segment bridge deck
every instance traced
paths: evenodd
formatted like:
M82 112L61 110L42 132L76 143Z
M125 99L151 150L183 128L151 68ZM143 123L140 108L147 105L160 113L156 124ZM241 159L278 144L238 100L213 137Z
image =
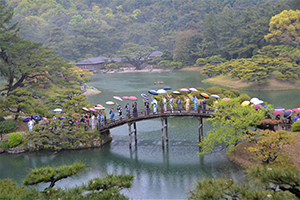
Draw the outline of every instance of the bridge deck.
M168 118L179 117L192 118L196 117L197 118L199 117L204 118L208 118L212 117L213 110L206 110L205 114L201 111L196 113L193 109L188 112L185 111L187 110L181 110L175 109L173 113L169 110L166 112L161 112L161 110L159 110L155 115L151 110L147 116L147 114L146 110L138 110L138 112L136 116L131 115L133 113L130 113L130 118L127 118L124 114L121 119L119 118L118 113L116 113L114 118L114 122L111 122L110 119L106 121L105 126L100 128L100 132L106 131L109 129L124 125L129 123L129 124L140 121L153 119L158 118Z

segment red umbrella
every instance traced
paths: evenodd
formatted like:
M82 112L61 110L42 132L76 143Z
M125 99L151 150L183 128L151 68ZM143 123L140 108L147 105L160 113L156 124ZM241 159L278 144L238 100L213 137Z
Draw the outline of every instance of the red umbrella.
M123 96L122 99L128 100L130 98L127 96Z
M284 113L284 111L280 110L276 110L271 114L275 115L279 115Z
M127 99L134 101L138 100L137 99L137 97L133 96L131 96Z

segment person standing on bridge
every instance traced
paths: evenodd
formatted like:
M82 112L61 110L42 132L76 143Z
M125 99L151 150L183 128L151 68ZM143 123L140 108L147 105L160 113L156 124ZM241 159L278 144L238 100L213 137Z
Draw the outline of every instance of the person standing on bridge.
M92 130L96 129L95 128L95 117L93 113L91 115L93 116L91 116Z
M144 103L144 104L146 108L146 115L149 115L150 108L150 104L148 99L147 98L145 102L143 99Z
M132 102L133 112L133 117L137 117L138 113L137 115L137 104L135 101L133 104Z
M170 95L168 95L170 107L172 114L174 111L173 107L174 103L174 100L172 96Z
M129 118L130 108L129 104L128 102L125 106L126 114L127 118Z
M192 99L193 103L194 103L194 107L195 113L197 113L198 101L196 94Z
M162 101L164 109L164 112L167 112L167 102L166 97L163 97Z
M206 113L206 105L207 103L205 97L202 102L203 109L203 113Z
M100 117L101 126L104 127L104 122L105 116L103 111L102 110Z
M157 105L154 101L153 106L153 113L156 114L157 114Z
M190 112L189 111L190 100L188 96L185 96L186 110L186 112Z
M119 115L119 119L121 122L122 118L122 109L120 104L119 106L117 102L116 105L117 103L117 108Z
M110 108L111 121L113 124L114 120L114 114L115 116L114 112L114 109L112 108Z
M176 101L177 107L179 111L180 113L181 111L181 98L182 97L178 96Z

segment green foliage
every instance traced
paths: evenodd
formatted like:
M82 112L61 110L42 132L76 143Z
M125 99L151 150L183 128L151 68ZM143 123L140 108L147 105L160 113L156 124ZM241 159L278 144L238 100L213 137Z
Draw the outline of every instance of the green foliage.
M45 115L47 112L45 109L37 107L35 107L34 110L35 114L42 116L46 116Z
M235 94L236 97L239 97L240 96L240 92L238 90L234 89L230 89L229 91Z
M48 183L46 182L50 182L49 188L53 187L57 181L68 177L78 173L84 166L85 165L79 162L76 162L71 165L66 165L54 168L50 167L51 166L46 167L36 168L30 171L30 172L23 181L24 186L25 185L34 185L43 182Z
M223 93L221 88L216 86L212 86L214 87L207 88L206 91L207 92L213 94L222 94Z
M15 133L11 133L9 136L8 143L9 147L14 148L12 147L18 146L21 142L22 144L23 139L23 135L17 132L13 132Z
M4 142L0 142L0 148L2 148L6 150L10 147L9 146L7 142L3 141Z
M296 122L295 121L292 125L292 131L295 132L300 131L300 121Z
M228 91L224 91L223 94L225 97L232 98L236 97L235 93L232 92L227 90Z
M9 133L15 131L17 129L17 125L15 121L9 120L5 121L0 122L0 133Z
M240 103L242 103L244 101L249 101L252 99L248 96L250 95L245 94L241 94L239 97Z
M4 117L0 117L0 122L5 121L5 118Z
M241 139L241 137L248 133L248 126L254 126L259 123L260 119L264 119L264 113L263 109L256 110L249 106L243 107L241 106L238 98L235 98L228 101L219 101L217 106L219 110L214 112L214 117L209 119L211 121L214 128L207 133L207 137L203 138L202 142L198 145L202 148L202 151L198 154L202 156L209 153L214 152L214 147L220 145L224 145L229 148L230 152L236 146Z
M91 81L91 77L89 76L85 76L84 78L84 82L90 82Z

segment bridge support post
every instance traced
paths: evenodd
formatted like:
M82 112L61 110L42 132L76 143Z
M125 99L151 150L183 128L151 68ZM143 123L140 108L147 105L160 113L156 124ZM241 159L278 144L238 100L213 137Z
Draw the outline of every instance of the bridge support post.
M137 142L137 135L136 122L134 122L133 126L134 124L134 131L135 141L135 145Z
M131 123L128 123L129 129L129 147L131 150L131 133L132 135L131 127Z
M165 123L166 137L166 142L168 142L168 125L167 118L165 118Z
M165 119L161 118L162 126L162 148L164 148L164 120Z
M203 122L202 117L198 117L198 125L199 139L199 144L202 140L203 136Z

